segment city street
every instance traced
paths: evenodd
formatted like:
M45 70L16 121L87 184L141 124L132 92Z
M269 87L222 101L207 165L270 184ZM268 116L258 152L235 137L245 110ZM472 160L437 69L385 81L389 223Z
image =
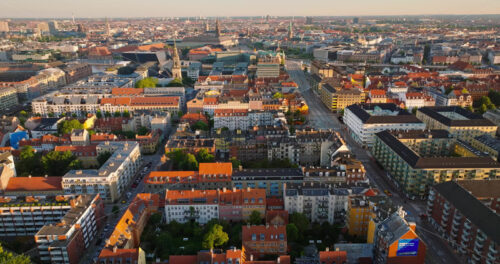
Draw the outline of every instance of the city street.
M286 64L287 70L291 77L299 86L301 92L309 107L309 113L308 120L310 126L316 129L332 129L340 133L353 154L364 164L370 182L381 191L388 190L393 194L391 199L396 204L402 206L408 214L407 220L412 221L417 223L417 233L427 245L427 254L426 263L463 263L454 253L447 243L443 241L431 225L426 221L422 221L418 215L425 213L425 207L426 201L413 201L406 199L386 175L386 172L377 165L369 152L356 143L349 135L345 126L341 124L337 118L322 102L316 94L312 91L308 80L301 68L301 62L288 60Z
M123 194L121 199L115 203L111 204L105 204L105 215L107 216L105 226L101 232L99 238L94 240L91 245L86 254L82 257L81 264L92 264L97 258L105 244L106 240L111 234L118 221L130 204L131 202L137 194L143 192L144 188L144 183L143 178L150 172L156 169L160 164L160 161L164 151L161 149L164 144L159 144L160 148L154 155L142 155L142 159L143 161L141 166L135 175L132 181L133 182L137 180L138 184L136 188L129 187L129 189ZM113 208L115 205L119 207L119 212L116 214L113 213Z

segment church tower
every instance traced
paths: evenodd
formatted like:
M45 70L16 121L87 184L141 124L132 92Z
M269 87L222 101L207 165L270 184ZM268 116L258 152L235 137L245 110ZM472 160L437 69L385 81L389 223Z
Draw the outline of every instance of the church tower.
M216 32L216 36L219 37L221 36L221 32L219 19L216 19L216 26L215 30Z
M171 71L172 71L172 78L182 80L182 76L181 67L179 56L175 40L174 39L173 55L172 57L173 63Z
M294 37L293 30L293 26L291 21L290 21L288 33L288 39L290 40Z

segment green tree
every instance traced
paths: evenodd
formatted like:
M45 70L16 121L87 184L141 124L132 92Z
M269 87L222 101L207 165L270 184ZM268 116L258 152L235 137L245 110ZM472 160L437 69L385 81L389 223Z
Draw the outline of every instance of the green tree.
M488 107L484 104L482 104L479 109L479 111L482 115L483 114L487 111L488 111Z
M97 156L97 160L99 164L99 166L101 166L111 157L112 153L108 151L101 153Z
M135 87L138 88L149 88L156 87L158 83L158 79L156 78L151 77L147 77L147 78L142 79L136 82Z
M291 223L286 226L287 238L287 240L290 242L294 242L298 241L299 237L299 231L295 224Z
M168 87L183 87L184 85L182 81L183 80L181 80L177 78L173 79L167 86Z
M492 103L497 106L500 106L500 92L494 90L490 90L488 94L488 96L491 100Z
M123 117L128 118L130 117L130 114L128 110L124 110L122 114Z
M241 164L241 160L240 162L237 158L236 160L236 157L231 157L230 161L232 164L233 171L234 169L238 169Z
M97 118L102 118L102 112L99 110L97 110L96 115Z
M106 117L111 117L111 113L108 111L106 111L104 115Z
M142 136L147 134L149 133L149 129L146 127L142 126L137 130L137 134Z
M201 163L210 162L214 162L215 158L214 159L214 155L210 154L206 149L201 149L196 155L196 160Z
M115 111L114 116L115 117L121 117L121 113L119 111Z
M28 113L24 110L21 110L19 114L20 114L20 116L24 117L28 117Z
M209 126L204 122L202 121L198 121L192 125L191 128L193 130L200 130L207 131L209 130Z
M276 92L273 96L274 99L283 98L283 94L279 92Z
M72 133L70 132L74 129L83 129L83 124L81 124L77 119L74 119L70 120L65 120L59 123L58 126L58 132L60 135L67 134Z
M218 247L224 245L229 239L229 238L227 233L223 231L223 227L218 224L216 224L211 226L209 230L205 235L203 238L202 243L202 247L206 249L213 249L214 247Z
M51 151L42 157L41 162L45 172L47 175L56 176L61 176L71 169L77 169L81 168L81 164L73 154L69 151L62 152L58 151Z
M193 154L188 153L186 156L185 160L183 160L180 164L181 169L186 171L197 170L198 168L198 162Z
M1 245L0 243L0 263L5 264L30 264L31 262L30 258L27 256L20 254L22 255L14 255L13 253L5 251Z
M295 212L290 215L290 223L292 223L298 228L299 232L299 233L303 234L309 227L309 223L310 225L308 218L303 214L296 212Z
M250 214L249 219L248 223L249 222L252 225L260 225L262 222L262 217L260 212L255 210Z
M42 166L40 162L40 154L36 153L32 146L23 146L21 149L19 161L15 163L16 167L17 174L20 176L26 176L30 175L37 176L43 175L43 170Z

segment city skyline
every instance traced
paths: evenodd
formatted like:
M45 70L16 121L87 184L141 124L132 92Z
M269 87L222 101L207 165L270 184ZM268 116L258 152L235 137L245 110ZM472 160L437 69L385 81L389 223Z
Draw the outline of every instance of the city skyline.
M313 0L306 3L296 0L284 1L280 0L270 2L262 0L257 0L250 2L219 0L214 1L209 4L201 0L194 0L188 3L184 2L169 3L161 0L147 0L148 4L135 0L109 0L105 2L96 0L72 0L70 4L63 0L49 0L45 1L25 0L4 0L0 12L0 17L5 18L69 18L73 16L77 18L95 18L108 17L112 18L171 17L222 16L263 16L267 15L276 16L392 16L415 15L478 15L495 14L493 10L500 10L500 1L490 0L464 1L445 0L437 2L430 0L423 0L417 5L408 0L382 0L378 1L360 0L349 2ZM263 10L262 6L268 6ZM428 8L432 4L432 9Z

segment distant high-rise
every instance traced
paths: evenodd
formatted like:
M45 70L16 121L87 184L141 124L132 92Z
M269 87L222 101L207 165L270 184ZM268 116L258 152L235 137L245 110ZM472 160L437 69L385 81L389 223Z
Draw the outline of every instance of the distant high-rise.
M288 39L292 39L294 36L293 29L293 25L291 20L290 22L288 32Z
M37 28L41 31L39 32L48 32L49 30L49 26L47 22L41 22L37 24Z
M54 20L49 22L48 23L49 32L52 34L54 34L58 32L58 22Z
M215 32L216 30L216 36L219 37L221 36L221 32L219 19L217 19L216 22L216 27Z
M357 17L353 18L353 22L354 24L358 24L359 23L359 19L360 18Z
M77 32L82 33L84 33L86 30L84 25L82 24L77 24Z
M180 60L176 44L175 40L174 39L173 55L172 57L173 63L171 71L172 71L172 78L182 80L182 76Z
M105 21L106 27L106 36L109 37L111 36L110 29L110 25L108 20L106 17Z
M9 32L9 26L7 21L0 21L0 32Z
M269 23L270 16L268 14L266 17L266 23Z
M210 26L208 21L209 20L205 21L205 32L211 31L210 30Z
M313 17L306 17L306 24L313 24Z

